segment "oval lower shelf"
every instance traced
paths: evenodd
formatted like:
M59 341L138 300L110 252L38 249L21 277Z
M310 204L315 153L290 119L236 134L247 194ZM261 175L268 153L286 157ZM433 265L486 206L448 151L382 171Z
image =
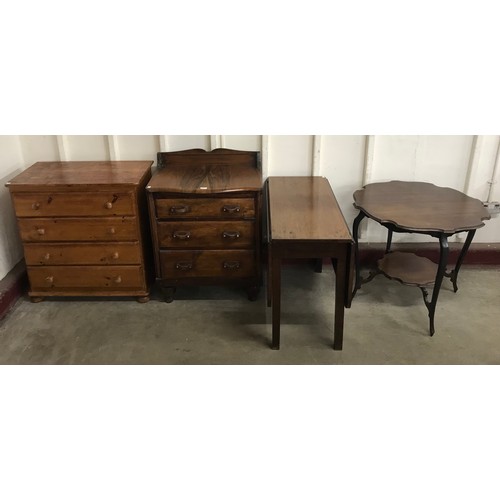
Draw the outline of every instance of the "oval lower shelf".
M426 258L418 256L412 253L395 251L387 254L377 262L379 270L390 279L396 280L404 284L412 286L424 287L433 286L438 268L437 264Z

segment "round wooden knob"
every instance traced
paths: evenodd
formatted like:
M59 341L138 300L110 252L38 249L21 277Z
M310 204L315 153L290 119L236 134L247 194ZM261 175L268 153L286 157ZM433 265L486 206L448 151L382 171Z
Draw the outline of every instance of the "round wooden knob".
M110 209L114 206L113 205L111 202L107 202L106 204L105 202L105 208Z
M114 227L110 227L108 232L110 233L108 234L116 234L116 229Z
M36 202L32 204L32 209L37 210L40 208L40 204L37 202Z
M43 228L39 228L38 227L37 232L40 235L44 235L45 233L45 229Z
M116 259L115 260L119 258L119 254L118 252L114 252L112 255L112 259Z
M122 282L122 280L121 276L117 276L114 280L115 284L116 282L117 284Z
M45 261L46 260L49 260L50 258L50 253L46 253L44 256Z
M45 279L45 281L49 283L53 283L54 280L53 276L47 276Z

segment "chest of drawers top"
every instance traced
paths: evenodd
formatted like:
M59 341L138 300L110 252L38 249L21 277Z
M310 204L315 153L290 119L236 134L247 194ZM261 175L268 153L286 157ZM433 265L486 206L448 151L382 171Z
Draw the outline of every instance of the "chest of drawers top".
M153 161L66 161L64 162L38 162L25 170L7 183L6 185L12 193L26 191L32 192L83 191L109 191L110 188L114 189L118 187L130 190L142 184L144 179L150 176L150 168Z
M249 192L260 192L262 188L262 178L261 173L258 169L259 154L255 152L237 151L225 149L219 149L209 152L199 149L179 152L158 153L158 171L148 184L147 190L152 193L160 193L164 192L173 193L209 195L214 194Z

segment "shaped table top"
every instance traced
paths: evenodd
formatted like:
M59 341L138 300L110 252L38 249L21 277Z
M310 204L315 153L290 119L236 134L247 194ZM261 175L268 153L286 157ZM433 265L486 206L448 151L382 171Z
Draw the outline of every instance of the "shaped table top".
M391 181L369 184L354 193L354 206L372 219L384 224L392 224L403 230L426 233L431 232L440 232L450 234L463 231L472 230L484 226L483 220L490 219L490 215L483 205L481 201L454 189L446 187L440 187L430 183L420 182Z

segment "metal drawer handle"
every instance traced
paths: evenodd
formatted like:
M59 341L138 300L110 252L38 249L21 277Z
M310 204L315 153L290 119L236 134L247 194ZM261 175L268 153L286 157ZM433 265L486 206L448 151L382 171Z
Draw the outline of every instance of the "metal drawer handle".
M238 231L225 231L222 233L222 237L226 239L236 239L240 237L240 232Z
M240 206L238 205L225 205L222 207L222 211L228 213L236 213L240 212Z
M177 214L184 214L189 212L190 211L190 207L185 205L181 205L177 206L171 206L170 209L170 213Z
M118 252L114 252L112 255L112 259L116 259L115 260L119 258L119 254Z
M175 231L173 234L173 238L176 239L185 240L189 239L191 235L189 231Z
M40 235L44 235L45 233L45 229L43 228L39 228L38 230L37 228L37 233Z
M40 208L40 203L36 202L32 204L32 209L37 210Z
M190 270L193 268L192 262L188 262L184 261L185 262L179 262L175 264L176 269L185 271Z
M113 203L111 202L106 202L105 204L105 208L107 209L111 209L113 207Z
M114 280L113 279L114 283L118 284L122 282L122 280L121 276L117 276Z
M223 268L232 270L235 269L239 269L240 267L240 262L238 261L225 261L223 264Z
M108 233L111 234L116 234L116 229L113 227L112 227L108 229Z
M47 276L45 279L45 281L49 283L53 283L54 279L54 277L52 276Z
M46 260L49 260L50 258L50 253L46 253L44 256L45 261Z

